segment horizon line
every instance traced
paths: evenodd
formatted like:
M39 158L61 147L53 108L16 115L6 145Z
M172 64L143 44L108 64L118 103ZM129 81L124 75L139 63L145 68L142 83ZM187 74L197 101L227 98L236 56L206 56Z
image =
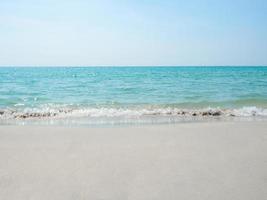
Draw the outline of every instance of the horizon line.
M267 67L267 65L0 65L1 68L10 67L123 67L121 68L126 67Z

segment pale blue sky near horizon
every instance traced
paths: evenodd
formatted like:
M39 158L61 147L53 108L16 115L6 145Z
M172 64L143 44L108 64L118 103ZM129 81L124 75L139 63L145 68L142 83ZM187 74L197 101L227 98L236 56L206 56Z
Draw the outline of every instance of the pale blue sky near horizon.
M168 65L182 66L193 65L267 65L267 0L226 0L222 1L216 0L190 0L186 1L174 0L137 0L133 1L105 0L100 1L94 0L78 0L74 1L66 0L48 1L28 0L0 0L0 66L98 66L107 65L116 66L147 65L151 66Z

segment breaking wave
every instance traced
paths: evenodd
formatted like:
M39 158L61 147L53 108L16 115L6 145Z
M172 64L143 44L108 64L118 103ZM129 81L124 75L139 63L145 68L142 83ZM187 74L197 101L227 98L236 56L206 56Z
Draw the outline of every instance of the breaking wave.
M136 118L144 116L158 116L162 117L166 116L185 117L255 117L267 117L267 109L263 108L255 107L246 107L230 109L218 108L213 108L191 109L187 109L172 107L144 107L124 108L126 107L119 108L99 107L95 108L89 107L82 108L62 107L57 107L45 106L38 108L25 108L20 110L12 109L11 108L7 109L0 110L0 120L11 119L28 119L59 118L75 118L79 117L96 118L101 117L110 118L114 117L131 118L131 117Z

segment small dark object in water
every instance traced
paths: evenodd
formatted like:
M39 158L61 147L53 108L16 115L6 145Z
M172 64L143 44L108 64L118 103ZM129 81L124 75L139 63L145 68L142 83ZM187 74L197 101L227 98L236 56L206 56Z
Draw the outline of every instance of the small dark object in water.
M202 116L206 116L211 114L208 112L204 112L203 111Z
M40 114L36 113L32 113L31 115L30 113L30 117L39 117Z
M220 111L216 111L212 113L212 116L220 116L221 114L221 112Z
M0 115L3 115L4 113L4 111L0 111Z
M197 116L197 114L195 113L193 113L192 116Z

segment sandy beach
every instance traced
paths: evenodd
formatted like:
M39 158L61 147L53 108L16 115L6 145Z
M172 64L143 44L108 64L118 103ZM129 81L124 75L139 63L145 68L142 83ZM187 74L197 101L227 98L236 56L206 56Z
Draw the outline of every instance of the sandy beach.
M71 199L75 200L80 199L188 199L194 200L199 199L227 200L267 199L267 122L225 122L203 123L192 123L165 125L104 128L36 126L0 126L0 199L11 200L19 199L24 200L32 199L45 200L49 199L64 200Z

